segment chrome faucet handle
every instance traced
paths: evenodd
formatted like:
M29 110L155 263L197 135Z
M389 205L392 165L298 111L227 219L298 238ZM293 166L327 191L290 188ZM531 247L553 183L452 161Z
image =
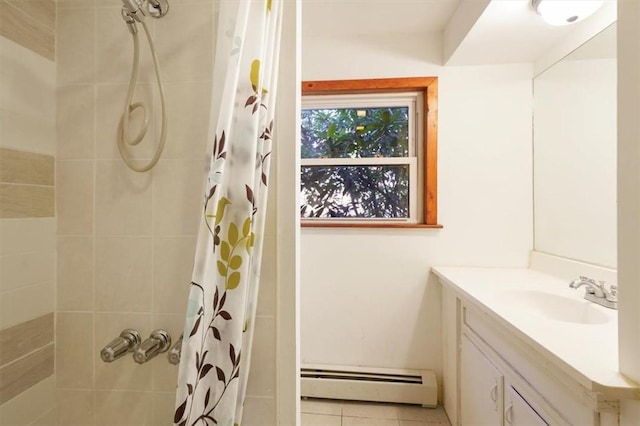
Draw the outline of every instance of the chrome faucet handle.
M102 349L100 353L101 359L105 362L112 362L128 353L133 351L137 348L141 341L139 334L135 329L126 329L121 332L119 336L113 340Z
M570 282L569 287L575 289L576 289L584 285L587 286L585 292L586 293L598 298L604 298L606 289L601 282L599 285L594 279L583 276L579 276L578 278Z
M608 301L613 302L618 302L617 285L613 284L609 286L609 290L605 290L605 297ZM604 282L601 283L604 285Z
M168 352L167 356L170 363L174 365L178 365L180 363L181 355L181 348L183 339L183 335L181 334L178 340L174 345Z
M135 362L142 364L148 361L160 353L167 351L171 345L171 337L165 330L159 329L153 331L149 337L134 351L133 356Z

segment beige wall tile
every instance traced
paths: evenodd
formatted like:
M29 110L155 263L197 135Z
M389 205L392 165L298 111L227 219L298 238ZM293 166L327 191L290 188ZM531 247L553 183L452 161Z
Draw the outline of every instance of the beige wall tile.
M93 326L94 314L86 313L66 313L58 312L56 324L56 364L57 388L83 389L88 390L94 388L93 366L94 360L97 355L94 351Z
M95 8L97 1L95 0L57 0L56 2L58 14L64 13L60 10L71 8Z
M96 299L96 311L103 312L151 312L152 302L152 237L97 237L96 242L96 264L95 268L96 283L95 287Z
M56 393L57 413L57 421L59 426L90 426L94 425L94 392L90 390L89 391L75 390L57 389Z
M57 69L58 83L62 85L67 84L93 83L95 72L95 8L67 9L57 16Z
M46 120L52 123L55 122L56 88L56 63L0 36L0 69L3 76L0 80L0 109L15 113ZM21 146L17 148L25 151L25 147ZM11 5L6 8L14 9Z
M260 397L247 396L245 400L242 423L243 426L264 426L277 424L276 417L275 398L271 397L266 398Z
M52 312L32 320L28 321L9 328L0 330L0 367L53 342L54 338L54 316Z
M155 426L173 426L173 419L175 411L175 392L154 392L153 399L152 414L153 412L152 423Z
M277 194L276 190L277 184L276 185L277 174L275 166L275 162L272 156L271 166L268 181L269 188L268 191L267 209L265 227L265 236L276 237L277 226L276 221L277 217L276 210Z
M258 299L257 312L258 315L275 315L275 306L276 300L275 289L276 277L275 273L276 261L276 244L275 237L265 237L263 245L261 270L260 277L260 283Z
M1 256L0 259L0 290L6 290L15 289L47 281L53 281L55 277L55 251L44 251L42 252L35 252Z
M45 117L36 117L14 112L4 109L0 109L0 146L6 148L39 153L50 155L55 155L56 149L56 138L54 137L56 130L54 111L51 111L51 116Z
M24 426L29 425L51 409L55 407L55 375L52 375L36 384L24 392L2 405L0 405L0 424L10 426Z
M114 8L98 8L96 27L96 82L100 84L105 83L129 83L131 68L133 54L133 43L131 34L122 19L120 12L120 5L114 4ZM143 82L155 82L155 78L150 51L147 47L146 37L142 26L138 24L140 47L140 65L138 81ZM153 35L155 23L153 19L145 19L152 35ZM165 76L164 71L165 66L161 63L162 75ZM158 42L154 36L154 43L157 50ZM168 13L162 20L169 17Z
M29 286L0 293L0 328L7 328L39 317L55 310L55 290L54 281L50 281Z
M94 359L96 376L96 390L124 390L149 391L152 387L152 374L153 364L157 363L166 362L166 357L160 355L144 364L137 364L130 353L111 363L104 363L97 354ZM96 341L95 348L96 354L113 339L120 335L121 331L128 328L132 328L138 331L143 341L148 338L152 330L152 318L150 314L111 313L113 314L96 314Z
M43 186L4 184L0 184L0 218L17 218L40 217L53 217L55 213L55 187Z
M50 156L3 148L0 148L0 182L7 183L41 185L54 186L54 158Z
M139 173L129 170L121 160L106 161L97 161L96 188L100 188L96 193L96 235L150 235L152 227L152 214L151 189L152 175Z
M53 29L47 27L32 17L3 0L0 3L0 34L33 51L51 60L55 60L55 35Z
M152 393L148 392L114 391L96 391L96 426L136 426L153 424L151 422Z
M162 159L183 159L202 160L207 155L208 123L211 99L211 83L206 81L188 82L165 82L166 100L167 104L170 108L170 125L168 125L167 140ZM156 141L160 137L160 109L157 105L154 109L156 116Z
M54 346L53 343L27 356L0 368L0 404L3 404L31 387L42 380L52 375L54 371Z
M94 307L93 301L94 297L94 242L92 237L59 237L57 248L57 311L92 311Z
M56 409L55 407L46 412L35 421L29 425L31 426L58 426L57 419Z
M159 214L154 214L154 235L196 235L202 210L203 189L206 176L205 166L202 161L180 160L161 160L156 169L153 184L153 206L154 212L163 212Z
M53 252L56 248L56 222L55 218L28 218L26 219L0 219L0 255L17 254L28 252L43 251L48 251Z
M56 5L55 0L7 0L8 3L13 6L22 11L37 21L51 31L55 31Z
M14 55L7 60L13 61L9 65L3 64L2 70L4 75L0 82L0 89L4 95L0 99L0 108L25 116L25 121L36 122L32 117L52 123L55 121L55 110L56 106L55 91L55 67L45 66L39 69L30 68L41 64L35 65L28 61L24 63ZM29 74L29 78L25 78L25 69ZM50 138L54 144L54 133ZM25 150L24 146L17 146L21 150ZM21 64L25 68L18 68Z
M256 328L254 334L254 339L251 357L252 367L249 374L249 379L247 387L247 394L253 396L270 396L275 394L275 385L276 379L275 375L276 367L275 344L276 339L275 328L275 321L274 317L262 317L260 316L256 318Z
M93 159L95 150L95 104L96 100L95 89L94 85L59 86L57 94L57 159Z
M196 241L195 237L167 237L167 238L154 238L153 261L153 312L162 313L185 313L193 269Z
M88 160L75 161L65 160L56 162L57 202L57 227L58 235L88 235L93 233L94 220L93 215L94 198L93 187L94 173L93 162Z
M172 11L163 18L162 25L156 25L155 40L159 60L162 65L163 74L167 82L183 80L189 81L198 80L209 80L211 76L213 59L212 55L213 49L211 43L213 36L213 8L211 4L177 4L172 7ZM183 24L189 22L188 27Z
M96 153L96 157L102 159L116 159L122 162L120 153L117 145L119 128L119 123L124 111L128 84L102 84L97 86ZM129 149L132 158L146 164L145 160L152 158L155 152L158 140L153 138L154 130L153 112L158 106L154 102L152 85L146 84L138 84L135 89L133 101L144 103L149 119L149 127L145 136L140 144ZM137 110L130 118L129 128L133 139L143 127L144 115L141 110Z

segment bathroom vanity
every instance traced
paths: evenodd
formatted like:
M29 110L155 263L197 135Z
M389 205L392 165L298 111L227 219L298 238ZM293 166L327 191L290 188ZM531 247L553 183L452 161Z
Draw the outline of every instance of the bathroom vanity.
M443 286L443 340L444 346L443 385L445 409L454 425L618 425L619 401L623 399L639 399L639 389L618 372L617 312L583 299L584 289L570 289L568 281L531 269L470 268L462 267L439 267L433 269Z

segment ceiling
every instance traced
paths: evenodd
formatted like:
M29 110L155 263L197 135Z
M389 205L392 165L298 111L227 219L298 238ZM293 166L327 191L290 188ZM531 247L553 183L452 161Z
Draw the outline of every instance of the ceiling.
M330 34L336 36L350 36L408 34L425 35L429 33L443 31L461 0L303 0L302 15L302 30L303 36L321 36Z
M596 20L615 20L615 0L605 0L605 5L593 16L572 25L557 27L549 26L532 10L530 0L303 0L302 17L302 37L337 36L364 36L417 35L427 37L435 32L444 33L444 56L446 65L463 65L496 64L522 62L535 62L555 49L560 57L566 55L557 47L573 37L571 46L580 45L595 33L586 30ZM607 17L598 19L598 14Z

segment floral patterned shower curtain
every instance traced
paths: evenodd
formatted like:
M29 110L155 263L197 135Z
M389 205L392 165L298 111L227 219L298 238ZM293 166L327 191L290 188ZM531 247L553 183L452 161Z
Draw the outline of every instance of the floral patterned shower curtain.
M184 331L174 419L174 424L179 426L240 425L247 382L258 290L273 126L282 14L281 0L219 0L217 4L218 19L209 135L212 145L210 170L205 190L203 208Z

